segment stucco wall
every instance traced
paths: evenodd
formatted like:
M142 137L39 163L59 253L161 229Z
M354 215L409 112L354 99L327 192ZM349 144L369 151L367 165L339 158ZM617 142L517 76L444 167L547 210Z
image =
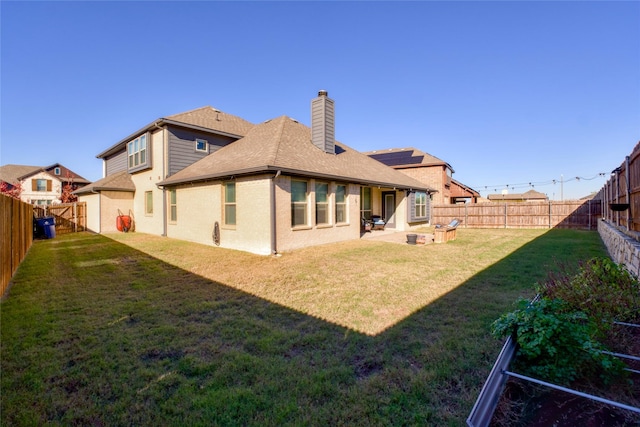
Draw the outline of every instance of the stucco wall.
M93 232L100 233L100 214L99 216L100 208L100 194L84 194L78 197L79 202L86 202L86 225L88 230Z
M598 231L606 247L609 254L613 261L619 264L623 264L631 273L637 276L640 275L640 242L628 236L606 221L600 220L598 223Z
M163 202L164 204L163 190L157 187L157 183L164 179L165 162L164 149L164 131L159 130L151 133L151 156L152 168L132 175L132 181L134 182L136 190L133 208L133 214L135 222L135 230L141 232L159 235L164 234L163 215ZM147 214L145 210L145 192L151 191L153 195L153 210L152 214Z
M100 194L100 233L118 232L116 224L117 217L120 212L125 215L129 215L129 211L133 210L133 192L108 191L102 191ZM93 215L89 210L87 215Z
M59 197L60 198L62 191L62 182L57 178L45 172L39 172L22 181L21 183L22 187L22 192L20 196L21 200L27 203L34 203L41 200L50 202L47 204L55 204L60 203ZM41 179L51 181L51 191L34 191L32 185L32 181L36 180Z

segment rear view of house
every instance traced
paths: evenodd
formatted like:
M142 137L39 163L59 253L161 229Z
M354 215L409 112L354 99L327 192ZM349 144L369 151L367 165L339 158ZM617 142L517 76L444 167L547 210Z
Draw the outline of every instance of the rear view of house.
M158 120L144 127L98 155L104 162L105 178L80 190L78 194L89 205L89 227L100 232L114 231L117 212L131 212L136 231L262 254L271 254L308 246L360 238L363 219L370 219L374 215L382 216L387 227L401 231L429 224L431 188L417 180L399 172L335 140L334 102L324 90L311 103L312 128L284 115L255 125L242 119L208 107Z

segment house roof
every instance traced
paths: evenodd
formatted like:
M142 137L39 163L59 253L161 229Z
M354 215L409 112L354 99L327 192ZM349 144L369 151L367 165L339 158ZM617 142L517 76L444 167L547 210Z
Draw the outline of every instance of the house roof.
M435 191L426 185L336 141L336 154L326 153L311 143L311 129L288 117L282 116L253 127L245 137L220 149L168 178L157 185L168 186L184 183L242 175L281 171L283 173L320 178L361 183L365 185L376 185L425 191Z
M121 171L96 181L81 188L73 192L73 194L85 194L100 191L114 191L135 192L135 186L131 178L131 175L126 171Z
M34 166L20 165L9 164L9 165L0 166L0 180L11 184L19 182L23 176L27 176L42 170L42 167L38 166Z
M388 166L400 168L427 166L446 166L453 172L455 172L451 166L446 162L432 155L411 147L406 148L395 148L371 151L363 153L369 156Z
M158 119L126 137L96 156L98 158L104 158L121 151L125 149L126 143L138 136L159 126L168 125L172 125L190 128L207 132L214 132L239 138L245 135L254 125L251 123L239 117L225 113L217 109L210 106L207 106Z
M524 193L502 194L490 194L486 197L490 200L547 200L547 196L544 194L534 190L530 190Z
M452 178L452 180L451 178L452 183L456 185L462 189L471 193L475 196L477 197L480 196L480 193L472 188Z
M59 163L55 163L55 164L43 167L41 166L15 165L12 164L8 165L0 166L0 180L10 183L15 183L35 174L40 172L44 172L65 183L67 180L66 174L56 175L52 174L51 172L54 168L59 167L65 171L68 171L74 183L85 184L91 182L65 167Z

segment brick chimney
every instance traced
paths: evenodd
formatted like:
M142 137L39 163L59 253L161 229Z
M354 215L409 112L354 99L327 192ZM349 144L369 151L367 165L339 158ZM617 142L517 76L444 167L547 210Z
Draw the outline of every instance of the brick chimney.
M334 101L328 97L328 92L324 90L320 90L317 97L311 101L311 117L312 141L315 146L327 153L335 154L335 133L334 110Z

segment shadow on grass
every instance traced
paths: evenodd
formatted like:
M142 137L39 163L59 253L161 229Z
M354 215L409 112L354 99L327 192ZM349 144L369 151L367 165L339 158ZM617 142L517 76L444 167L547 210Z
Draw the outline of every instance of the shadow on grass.
M553 259L572 261L605 254L595 232L587 246L583 237L567 244L576 231L551 230L377 336L369 336L272 303L173 266L102 236L86 234L65 236L53 241L37 242L14 278L10 296L2 304L2 425L32 425L46 423L112 425L462 425L502 344L489 336L489 325L521 295L532 296L532 284L543 278Z

